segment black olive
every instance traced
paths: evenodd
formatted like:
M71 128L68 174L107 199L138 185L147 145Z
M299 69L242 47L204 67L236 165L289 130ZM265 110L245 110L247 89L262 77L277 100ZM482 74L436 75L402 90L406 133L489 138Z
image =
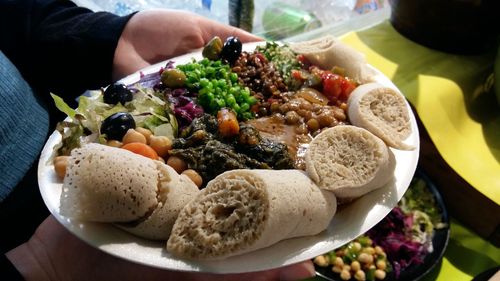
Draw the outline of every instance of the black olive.
M134 120L132 116L128 113L123 112L119 112L111 115L104 120L101 126L100 133L106 135L108 140L116 140L121 141L126 132L130 129L135 129L136 125Z
M222 50L220 54L220 58L227 61L228 63L232 65L239 57L241 53L242 49L242 44L238 37L228 37L225 42L223 46Z
M123 84L117 83L109 86L107 88L104 92L103 98L105 103L114 105L118 103L119 102L123 105L127 102L132 100L133 96L132 92Z

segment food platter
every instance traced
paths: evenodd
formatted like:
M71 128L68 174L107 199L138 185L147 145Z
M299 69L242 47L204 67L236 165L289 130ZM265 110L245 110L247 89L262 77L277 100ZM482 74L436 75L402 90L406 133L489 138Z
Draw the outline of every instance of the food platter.
M334 249L350 241L359 235L365 232L385 217L401 198L408 187L416 169L419 153L419 136L416 121L407 103L412 131L406 143L416 148L409 151L393 150L396 160L396 166L393 177L388 184L340 208L326 230L315 236L303 237L285 240L266 248L238 256L216 261L200 261L182 260L174 257L165 250L165 242L158 242L146 240L125 232L110 224L83 222L69 219L59 214L60 197L62 189L62 183L58 180L51 160L53 156L53 149L61 140L60 134L56 131L50 136L42 152L38 165L38 179L41 194L49 210L59 222L63 224L68 230L89 244L110 254L134 262L158 268L187 271L222 273L235 273L265 270L295 263L309 259L326 251ZM157 71L167 63L163 62L144 69L125 78L120 81L128 85L137 82L142 75ZM201 50L172 59L177 64L185 63L193 59L202 59ZM396 86L385 76L379 71L371 67L376 73L374 80L383 85L397 90ZM243 45L243 50L251 51L260 43L252 43Z
M416 169L415 178L421 179L425 182L427 190L435 199L435 203L439 208L441 217L441 221L445 226L438 229L434 229L434 233L432 237L432 245L433 251L427 254L421 263L412 265L402 270L398 278L396 278L394 271L389 272L384 280L388 281L403 280L407 280L411 281L415 280L419 280L431 272L436 265L441 261L447 247L450 236L449 217L445 203L439 191L435 185L421 169ZM320 279L338 281L342 280L339 275L333 272L330 267L320 267L315 265L317 273Z

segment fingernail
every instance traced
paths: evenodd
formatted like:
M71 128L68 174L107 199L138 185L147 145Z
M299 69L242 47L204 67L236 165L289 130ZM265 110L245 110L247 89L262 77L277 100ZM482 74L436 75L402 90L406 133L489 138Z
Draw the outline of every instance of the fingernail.
M315 272L314 265L309 260L308 262L304 262L299 264L289 266L283 269L280 274L280 280L285 281L290 281L301 280L309 278L315 276Z

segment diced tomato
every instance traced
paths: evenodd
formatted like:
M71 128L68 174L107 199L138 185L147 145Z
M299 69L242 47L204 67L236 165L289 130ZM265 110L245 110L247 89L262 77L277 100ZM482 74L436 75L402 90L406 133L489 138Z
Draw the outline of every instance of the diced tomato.
M346 101L349 97L352 91L356 88L356 84L353 82L349 80L344 78L343 80L342 87L342 95L341 100Z
M345 80L341 76L331 73L324 73L326 74L322 75L323 81L323 94L324 94L331 100L336 99L340 98L339 97L342 93L342 81Z
M297 70L292 70L291 72L292 78L297 80L301 81L303 80L301 72Z
M323 85L323 94L329 98L332 101L340 100L341 101L347 101L350 94L356 86L355 84L341 75L335 74L329 71L323 71L321 74Z
M302 54L298 55L296 56L298 57L296 57L298 61L302 63L305 67L309 67L311 65L308 59Z

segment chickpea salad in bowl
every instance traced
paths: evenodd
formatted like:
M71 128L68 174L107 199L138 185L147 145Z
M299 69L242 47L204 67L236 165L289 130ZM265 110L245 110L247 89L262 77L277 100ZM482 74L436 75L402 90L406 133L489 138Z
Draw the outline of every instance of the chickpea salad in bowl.
M328 280L417 280L429 273L442 257L447 246L450 234L449 219L445 204L437 188L421 170L417 170L409 188L397 206L380 222L367 232L344 246L314 258L314 262L318 273L318 280L322 280L321 276Z
M179 270L230 273L263 270L294 263L315 257L327 248L333 249L350 241L376 224L396 205L408 187L418 160L419 138L415 119L406 100L390 80L365 62L363 57L335 39L327 38L327 43L300 44L273 42L242 44L237 37L229 37L224 42L216 36L200 51L184 55L146 68L102 89L91 91L80 97L77 109L71 109L58 95L52 95L56 106L69 117L60 122L44 148L39 164L40 191L49 209L66 228L90 244L114 255L151 266ZM386 120L378 117L386 110L395 116ZM370 99L380 100L373 108L366 107ZM317 46L311 51L303 46Z

